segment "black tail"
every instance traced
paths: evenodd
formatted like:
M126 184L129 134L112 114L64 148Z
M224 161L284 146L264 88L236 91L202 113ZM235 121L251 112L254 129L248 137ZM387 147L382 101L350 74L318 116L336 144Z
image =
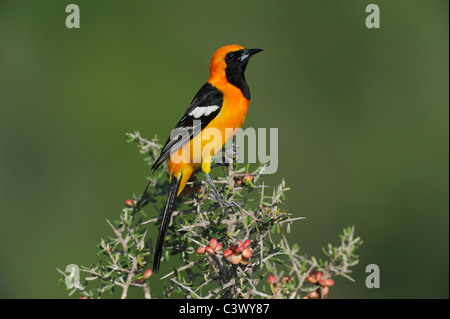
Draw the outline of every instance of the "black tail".
M171 183L166 204L162 218L159 232L157 240L154 258L153 271L158 272L165 238L174 208L181 179L181 175L179 179L174 177Z

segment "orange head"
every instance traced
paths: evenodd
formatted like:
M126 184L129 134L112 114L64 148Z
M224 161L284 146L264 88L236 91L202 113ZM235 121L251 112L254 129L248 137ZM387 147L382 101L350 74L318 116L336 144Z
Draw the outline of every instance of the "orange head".
M244 74L249 58L255 54L262 51L261 49L247 49L238 45L229 45L222 47L215 52L210 63L210 75L209 82L217 87L221 87L225 84L230 83L240 88L240 87L245 80Z

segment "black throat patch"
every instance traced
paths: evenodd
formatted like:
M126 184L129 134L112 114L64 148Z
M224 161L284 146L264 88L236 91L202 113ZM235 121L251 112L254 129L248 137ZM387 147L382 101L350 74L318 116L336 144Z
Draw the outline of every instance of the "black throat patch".
M243 95L246 99L250 100L250 91L245 79L244 73L248 62L248 58L242 62L239 59L243 52L239 51L233 52L232 59L227 55L225 59L227 66L225 70L226 76L227 81L235 86L240 89Z

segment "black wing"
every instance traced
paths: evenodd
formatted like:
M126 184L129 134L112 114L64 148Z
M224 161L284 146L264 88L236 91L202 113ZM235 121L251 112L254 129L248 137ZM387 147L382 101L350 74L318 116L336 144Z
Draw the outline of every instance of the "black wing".
M207 81L197 93L186 112L174 129L165 144L161 152L160 156L155 162L152 167L153 172L155 170L168 158L196 136L204 128L220 113L223 101L223 93Z

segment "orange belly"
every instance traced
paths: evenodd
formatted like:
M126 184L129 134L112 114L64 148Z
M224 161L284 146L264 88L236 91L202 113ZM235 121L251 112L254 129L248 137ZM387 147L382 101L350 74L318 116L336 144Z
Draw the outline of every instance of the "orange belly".
M249 104L249 101L243 97L238 88L231 85L225 92L223 103L220 113L196 136L188 143L187 143L176 152L171 155L169 161L169 170L171 177L174 176L179 179L182 172L182 178L178 194L182 191L191 174L195 171L200 164L205 163L209 164L212 158L238 130L242 125L245 119Z

